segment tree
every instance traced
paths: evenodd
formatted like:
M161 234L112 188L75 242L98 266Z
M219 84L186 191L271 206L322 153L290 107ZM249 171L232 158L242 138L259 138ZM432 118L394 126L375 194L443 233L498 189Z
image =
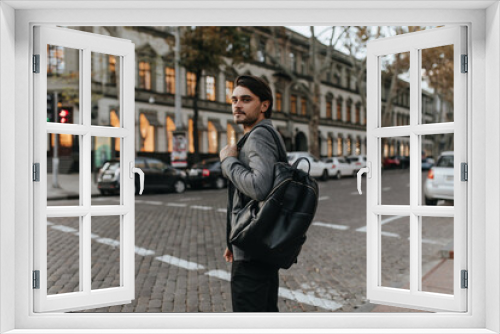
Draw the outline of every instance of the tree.
M193 101L193 121L194 161L199 161L199 149L198 126L199 108L198 110L199 89L202 76L204 71L218 71L221 66L232 67L236 64L244 61L248 59L250 55L249 49L248 36L236 27L204 26L199 26L195 27L187 27L182 34L181 41L181 60L180 65L184 67L189 71L195 74L195 83Z
M308 126L309 136L309 149L312 154L319 157L320 153L318 130L320 115L320 91L322 74L331 68L332 62L332 54L336 44L338 43L345 32L345 27L338 37L334 38L337 27L331 27L331 34L329 40L329 44L326 49L326 55L321 54L325 47L317 39L314 25L310 27L310 33L308 49L309 67L309 72L308 74L311 79L307 80L307 84L302 80L288 67L283 64L276 56L278 48L278 41L279 35L286 36L285 27L271 27L273 35L275 54L269 56L274 65L277 66L284 75L289 78L289 87L294 86L307 97L307 109L310 110ZM285 50L290 42L290 34L285 40Z

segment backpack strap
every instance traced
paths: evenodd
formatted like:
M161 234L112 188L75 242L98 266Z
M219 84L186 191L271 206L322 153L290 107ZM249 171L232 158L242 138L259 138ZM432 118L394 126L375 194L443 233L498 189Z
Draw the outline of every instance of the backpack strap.
M281 144L281 141L278 136L274 127L268 125L262 124L263 125L258 125L253 128L249 133L249 134L243 137L237 144L238 151L242 148L246 141L250 133L259 127L265 128L271 133L278 148L278 161L283 162L288 162L288 160L287 155L285 150Z

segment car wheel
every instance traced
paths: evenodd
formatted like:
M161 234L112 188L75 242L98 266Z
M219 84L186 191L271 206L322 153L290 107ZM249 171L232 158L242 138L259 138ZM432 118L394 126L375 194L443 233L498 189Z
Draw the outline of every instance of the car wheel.
M336 179L339 180L342 178L341 172L339 170L336 175Z
M325 169L322 174L321 176L321 180L323 181L327 181L328 179L328 171Z
M429 205L433 206L437 205L438 200L436 199L430 199L426 197L425 198L425 205Z
M174 184L174 191L177 193L182 193L184 192L186 188L186 183L181 180L176 180Z
M220 189L224 188L226 184L225 180L221 177L217 177L215 181L214 182L214 188L219 189Z

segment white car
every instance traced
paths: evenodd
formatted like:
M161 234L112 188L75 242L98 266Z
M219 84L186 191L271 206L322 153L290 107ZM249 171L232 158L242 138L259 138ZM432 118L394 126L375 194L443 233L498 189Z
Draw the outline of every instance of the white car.
M425 205L436 205L438 200L442 199L447 200L454 200L454 151L448 151L442 153L437 162L428 172L427 178L424 187Z
M356 171L356 167L352 164L347 161L344 157L331 157L329 158L324 158L323 161L328 167L328 172L330 177L335 177L336 179L340 179L344 176L349 176L353 175Z
M356 173L362 168L366 167L367 163L367 159L365 155L353 155L346 157L346 159L349 163L353 165L354 168Z
M305 161L301 161L297 167L307 172L309 169L309 165L310 163L310 175L313 177L319 178L324 181L328 179L329 175L328 170L328 166L324 163L318 159L307 152L290 152L287 154L288 162L292 165L299 157L305 157L309 162L309 164Z

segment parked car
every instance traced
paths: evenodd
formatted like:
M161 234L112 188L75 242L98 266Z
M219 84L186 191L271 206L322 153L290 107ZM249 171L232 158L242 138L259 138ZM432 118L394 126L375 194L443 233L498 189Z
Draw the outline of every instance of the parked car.
M400 168L400 162L397 156L393 156L391 157L387 157L383 159L383 168L386 169Z
M436 205L438 200L442 199L447 200L454 200L454 151L448 151L442 153L437 162L428 172L427 178L424 187L425 205Z
M421 164L421 169L424 170L428 170L433 167L435 162L433 158L427 157L425 158L423 158Z
M318 159L307 152L290 152L287 154L288 162L292 165L297 159L301 157L305 157L309 161L310 167L310 175L313 177L319 178L323 181L327 180L329 176L328 165ZM307 162L301 161L297 167L307 172L309 170L309 166Z
M151 158L139 157L135 159L135 167L139 168L145 173L144 182L144 191L159 190L164 190L173 191L177 193L183 193L186 188L186 176L185 172L176 169L160 160ZM120 187L120 160L113 160L105 163L98 173L97 186L101 194L108 194L119 193ZM135 188L137 194L140 188L139 177L136 173L135 180Z
M355 174L356 173L362 168L366 167L367 163L367 159L365 155L353 155L346 157L346 159L350 164L352 164L355 170Z
M212 187L217 189L221 189L227 186L227 182L222 174L221 163L219 158L214 158L210 159L207 159L193 165L190 169L186 170L187 178L188 182L191 187Z
M340 179L344 176L350 176L356 173L356 168L354 164L348 162L346 158L342 157L332 157L328 158L321 159L327 165L328 169L328 173L330 177L335 177L336 179Z

